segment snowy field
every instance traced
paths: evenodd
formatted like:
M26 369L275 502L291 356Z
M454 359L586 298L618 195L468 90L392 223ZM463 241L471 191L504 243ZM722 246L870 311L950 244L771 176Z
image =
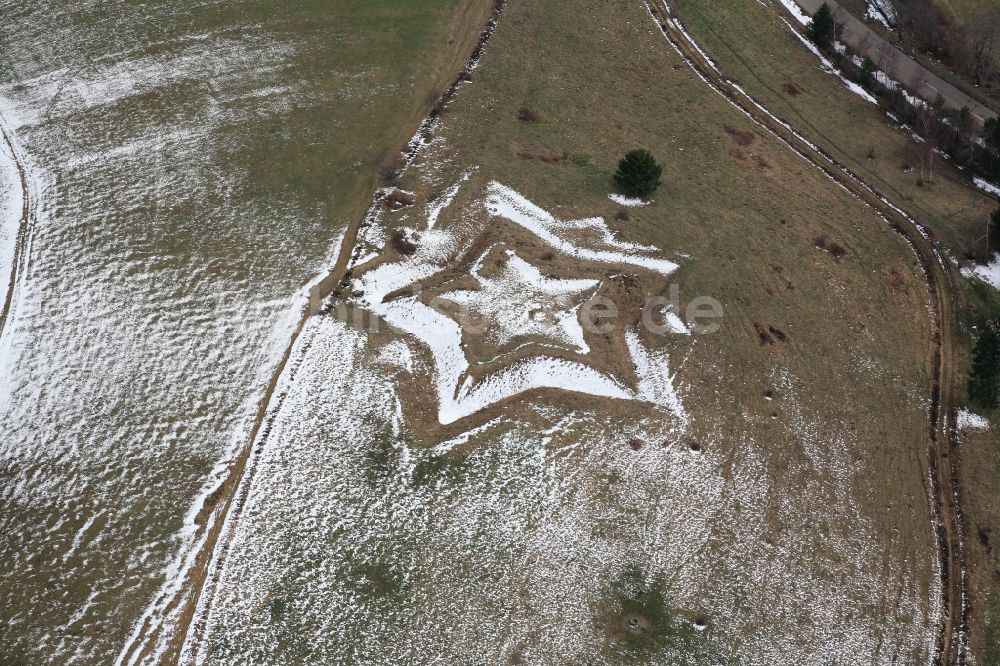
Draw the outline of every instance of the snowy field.
M342 663L633 663L651 658L654 663L899 663L928 648L926 594L916 577L882 565L876 529L852 504L854 440L836 424L797 407L798 381L787 372L774 377L794 438L807 454L806 464L786 471L810 480L801 491L777 498L766 445L746 431L734 441L722 437L724 415L688 417L699 391L678 383L670 361L684 356L695 342L683 334L653 352L637 332L624 336L632 375L603 388L574 375L580 368L564 361L537 376L517 372L524 351L507 327L488 328L489 348L506 349L515 381L505 382L477 367L476 345L454 318L426 304L432 294L484 310L489 320L514 321L547 295L598 288L591 279L568 285L538 272L529 254L564 253L574 266L652 275L674 273L665 250L613 238L600 218L563 220L473 166L465 168L442 140L436 140L409 177L418 192L440 190L447 195L392 213L379 212L359 241L353 302L395 325L369 334L330 315L311 320L294 357L296 372L268 437L259 441L246 504L229 518L198 612L181 661L186 664L259 663L301 659ZM594 362L593 337L558 319L540 333L527 324L519 331L548 336L548 344L531 346L534 363L558 350L581 363ZM776 543L768 534L775 521L795 523L817 502L852 526L831 535L805 532ZM502 222L505 242L532 250L523 254L491 246L492 233ZM401 257L388 248L394 229L417 248ZM896 594L892 610L884 609L884 589ZM449 280L470 284L478 286L455 293ZM887 620L900 630L889 639L882 633ZM417 282L431 293L407 295ZM789 621L802 612L812 616L808 623ZM437 433L427 422L453 426ZM826 570L815 570L819 549Z
M376 332L328 313L307 320L252 453L236 507L228 516L180 656L184 664L363 663L816 663L905 663L929 651L939 610L934 572L918 538L886 525L890 506L862 507L873 438L862 409L816 410L821 383L793 372L797 339L751 389L731 393L747 362L729 349L712 354L677 310L664 313L667 335L657 338L637 325L639 291L663 292L685 262L705 262L715 272L735 257L670 241L633 242L563 192L556 176L528 197L540 159L496 174L512 157L491 144L462 145L463 129L489 127L498 100L511 96L480 70L461 91L487 95L451 110L399 181L415 202L395 210L376 204L355 248L347 311L385 325ZM195 515L248 435L259 401L302 311L305 285L328 267L345 228L329 179L362 168L362 158L341 161L328 136L369 138L330 110L350 105L366 117L407 91L409 78L316 61L339 41L346 62L368 42L335 27L303 43L264 1L148 6L27 1L10 10L0 28L0 109L30 167L37 211L27 264L0 351L0 663L133 663L143 617L159 618L158 591L172 591L195 541ZM627 52L657 58L627 71L677 73L659 59L670 52L639 4L600 7L613 21L586 17L619 52L618 20L645 46ZM0 150L0 279L19 198L9 155ZM621 335L600 335L581 325L587 305L602 293L624 297ZM857 335L857 368L841 368L856 387L893 385L869 356L879 345ZM555 34L543 22L563 10L511 2L513 36ZM599 203L657 217L668 194L646 202L611 195L600 180ZM899 494L900 525L928 525L911 495ZM694 80L682 93L723 119L718 100ZM469 308L491 324L476 337L454 309ZM900 378L919 420L926 396ZM685 381L685 362L701 353L699 381ZM618 64L587 86L621 82ZM309 85L309 66L333 72L321 85ZM552 58L563 67L593 68L586 58ZM523 63L525 51L508 43L505 62ZM641 96L606 94L626 108Z
M317 19L311 10L277 12L266 0L207 3L54 2L31 0L5 5L0 30L0 112L34 178L32 242L13 311L0 339L0 638L0 663L113 663L137 621L192 540L193 518L256 417L258 403L306 303L302 287L328 268L333 241L346 227L352 203L341 201L363 168L371 172L394 111L427 94L404 67L415 66L415 50L457 3L428 3L411 25L416 35L384 57L385 40L360 40L349 32L350 10L344 2ZM21 197L8 147L0 143L0 283L5 291ZM347 108L378 106L363 113L377 124L359 144L339 125Z

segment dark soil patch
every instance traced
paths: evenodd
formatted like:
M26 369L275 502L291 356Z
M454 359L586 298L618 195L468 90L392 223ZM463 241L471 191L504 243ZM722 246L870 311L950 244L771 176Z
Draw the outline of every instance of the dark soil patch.
M775 341L765 326L757 322L753 322L753 326L759 338L759 342L761 346L773 345Z
M829 253L838 259L847 255L848 251L842 246L835 242L830 240L824 235L820 235L814 238L814 245L818 248L823 250Z
M726 132L739 147L747 147L755 140L755 136L752 132L738 128L728 124L725 124L724 128Z
M903 271L898 267L892 267L890 270L890 287L894 293L902 293L909 295L911 292L910 288L906 281Z
M539 118L536 112L525 106L518 109L516 116L519 121L524 122L537 122Z
M784 332L777 328L769 325L768 330L772 336L781 342L787 342L788 338Z
M791 82L787 82L782 85L782 90L786 93L792 96L796 97L803 94L803 90L798 86Z
M391 239L391 245L396 252L401 255L409 256L415 253L417 249L416 244L411 241L402 230L398 229L393 232Z
M626 631L627 631L633 634L642 634L644 631L648 631L652 626L651 622L644 616L636 613L629 613L624 616L623 619Z

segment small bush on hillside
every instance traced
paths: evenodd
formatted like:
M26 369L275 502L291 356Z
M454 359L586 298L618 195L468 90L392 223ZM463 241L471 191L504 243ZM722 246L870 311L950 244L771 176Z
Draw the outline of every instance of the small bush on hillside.
M874 62L868 55L863 57L860 73L860 78L862 85L868 85L872 80L876 71L876 66Z
M824 235L815 236L814 242L814 246L831 254L836 258L839 259L847 255L848 251L842 246L835 242L830 240Z
M619 190L627 196L636 197L645 197L655 191L661 183L660 179L662 168L648 151L640 149L629 151L619 163L618 168L614 176L614 181Z
M395 229L391 237L391 244L394 250L401 255L408 256L412 255L416 252L417 248L416 244L411 241L407 236L404 231L400 229Z

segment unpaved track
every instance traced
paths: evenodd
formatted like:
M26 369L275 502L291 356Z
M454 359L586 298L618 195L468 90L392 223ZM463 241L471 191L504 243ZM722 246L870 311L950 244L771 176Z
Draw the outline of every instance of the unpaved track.
M768 110L722 73L719 68L685 30L664 0L643 0L669 42L705 82L764 129L879 213L914 248L923 269L932 301L931 394L928 429L928 490L933 503L933 527L939 551L942 592L942 612L934 659L937 664L955 666L965 663L968 608L966 603L962 532L953 449L954 398L958 386L956 373L954 304L958 299L954 267L943 261L936 241L919 223L893 204L874 187L795 131L792 126Z
M16 234L14 253L11 263L11 271L9 276L0 276L0 280L8 280L5 291L0 292L3 296L3 300L0 304L0 336L3 335L12 307L16 288L24 269L27 259L27 242L31 220L35 203L33 199L26 167L22 160L10 130L2 116L0 116L0 137L10 153L17 172L22 194L22 212Z
M382 194L377 192L368 215L353 222L346 231L337 260L331 271L311 287L307 308L270 380L244 447L238 452L223 482L206 500L195 521L202 533L178 590L173 590L154 602L156 610L153 615L145 617L117 660L120 664L145 663L153 659L159 645L166 645L157 662L163 664L178 663L189 632L197 632L200 628L194 625L194 618L205 589L215 582L210 575L219 571L218 565L225 557L228 546L223 536L228 524L237 522L249 490L248 479L252 478L257 459L255 455L265 444L275 417L285 399L285 393L276 391L284 375L291 381L312 339L302 341L300 352L293 360L292 353L299 347L299 338L309 317L325 312L324 302L329 296L337 297L339 288L350 278L350 265L359 231L382 203ZM492 12L473 49L450 84L438 99L403 152L404 164L408 165L435 125L441 112L456 95L460 86L471 78L471 71L478 62L500 19L506 0L492 0ZM176 618L174 623L163 623L164 618Z

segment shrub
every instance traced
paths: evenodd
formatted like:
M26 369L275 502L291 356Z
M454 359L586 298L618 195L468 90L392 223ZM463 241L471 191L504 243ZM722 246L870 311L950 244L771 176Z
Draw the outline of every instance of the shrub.
M614 176L614 181L619 190L627 196L644 197L654 192L661 183L660 179L662 168L648 151L640 149L629 151L619 163L618 168Z
M814 43L822 49L827 50L831 48L836 37L837 30L836 23L831 10L828 4L824 2L813 16L807 27L807 31L810 38Z
M973 358L968 380L968 394L973 403L985 409L994 409L998 403L998 389L1000 389L1000 335L991 323L986 325L977 339L973 353Z
M835 242L830 240L824 235L815 236L814 245L818 248L831 254L838 259L847 255L848 251L842 246Z
M988 234L988 252L1000 252L1000 207L993 212L989 223Z
M861 83L864 85L868 85L871 81L876 71L876 66L874 62L868 55L863 57L860 74Z
M394 250L401 255L406 256L412 255L416 252L417 248L416 244L411 241L402 229L396 229L392 234L390 242Z

